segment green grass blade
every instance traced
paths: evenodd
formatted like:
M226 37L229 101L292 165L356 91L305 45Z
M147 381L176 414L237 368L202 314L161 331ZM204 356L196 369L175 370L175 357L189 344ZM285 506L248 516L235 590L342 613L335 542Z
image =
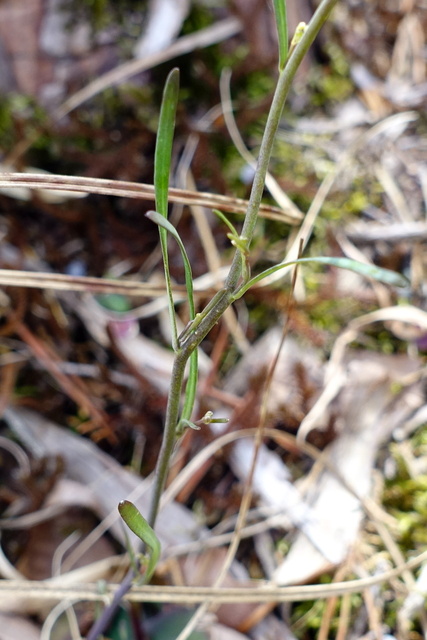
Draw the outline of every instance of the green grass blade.
M179 92L179 70L175 67L168 76L165 85L160 113L156 143L154 167L154 179L156 210L167 218L168 208L168 194L170 174L172 149L175 124L175 118Z
M182 256L184 265L185 279L189 305L189 315L191 321L195 319L195 309L193 289L193 282L191 265L183 243L177 231L169 221L155 211L150 211L145 214L149 219L156 223L165 233L170 233L175 239L180 249ZM182 413L182 419L190 420L193 409L195 400L198 377L198 354L197 349L190 355L190 365L188 378L185 391L184 407Z
M198 378L198 352L196 348L190 357L189 373L185 389L184 404L181 415L180 423L183 421L190 420L194 407L196 397ZM178 431L181 429L178 426Z
M212 211L229 229L231 234L234 236L238 237L238 233L236 229L233 225L228 219L220 210L216 209L212 209Z
M172 150L175 122L175 118L179 92L179 70L175 68L170 72L165 85L160 113L155 153L154 170L154 181L156 209L165 219L168 214L168 196ZM167 247L167 233L164 228L159 227L160 242L164 267L170 317L172 329L172 345L175 351L179 348L171 281L170 277Z
M145 583L149 582L153 574L161 553L161 546L159 540L154 531L133 503L126 500L119 502L118 509L121 517L132 532L146 544L150 551L147 568L144 578Z
M181 251L182 259L184 263L185 282L185 286L187 290L190 320L194 320L196 316L196 309L194 304L193 283L193 276L189 259L183 243L178 232L173 225L156 211L148 211L145 215L154 222L166 233L170 233L176 240ZM185 420L189 420L193 411L194 404L196 397L198 374L198 355L196 350L190 355L190 368L187 383L185 389L185 394L184 405L181 416Z
M322 257L302 258L292 261L275 265L254 277L240 288L236 294L235 299L239 298L251 287L258 282L280 270L294 264L309 263L319 263L349 270L359 274L393 286L404 287L408 285L408 280L402 275L393 271L372 265L365 264L348 258L340 257L332 257L320 256Z
M158 212L154 211L150 211L145 214L145 216L157 224L165 233L169 233L174 237L177 242L181 252L184 264L185 280L188 298L190 320L194 320L195 316L195 309L193 291L193 283L191 265L183 243L178 233L173 225Z
M274 0L274 7L277 30L278 34L279 52L279 70L282 71L285 67L288 56L288 30L287 19L286 0Z

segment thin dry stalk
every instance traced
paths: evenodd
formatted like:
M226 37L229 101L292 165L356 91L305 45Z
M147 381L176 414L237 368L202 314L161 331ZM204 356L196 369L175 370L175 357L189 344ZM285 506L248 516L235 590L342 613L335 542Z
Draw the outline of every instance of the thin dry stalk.
M252 587L245 588L165 586L152 585L140 587L135 586L131 591L125 594L123 599L130 602L182 603L187 605L203 603L209 601L217 605L224 603L243 603L247 602L255 604L273 602L280 603L330 598L348 593L360 593L365 589L390 581L402 575L403 571L415 569L427 561L427 551L397 567L369 577L323 585L322 584L285 587L279 587L263 582L258 582ZM121 585L107 584L103 593L99 592L99 585L95 583L77 584L70 584L69 575L44 581L18 580L0 580L0 592L1 600L21 598L47 601L73 600L110 603L116 590Z
M80 193L107 195L154 201L154 186L149 184L106 179L47 174L3 172L0 175L0 189L24 187L35 190L72 191ZM218 208L230 213L245 214L248 205L248 201L221 195L199 192L175 188L169 188L169 201L184 204L193 204L213 208ZM260 217L275 219L288 224L298 224L303 216L292 212L284 211L278 207L261 204L259 213Z

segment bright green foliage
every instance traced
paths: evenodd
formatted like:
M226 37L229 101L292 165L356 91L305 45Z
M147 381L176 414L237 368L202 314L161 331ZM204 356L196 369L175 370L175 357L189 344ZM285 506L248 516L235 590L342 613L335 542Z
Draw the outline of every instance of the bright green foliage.
M304 258L276 265L264 271L253 278L242 286L235 295L235 299L239 298L251 287L258 282L280 270L295 264L300 264L309 262L314 263L319 263L346 269L358 273L362 275L393 286L406 287L408 283L407 279L399 273L372 265L361 263L351 259L346 258L321 256L322 257Z
M161 548L159 540L154 531L133 503L124 499L119 503L118 508L120 515L131 531L146 544L150 551L148 559L147 569L144 578L145 584L149 582L154 572L160 556Z
M288 32L287 19L286 0L274 0L274 6L275 14L279 45L279 69L281 72L284 68L288 57Z
M195 320L195 309L193 293L193 283L191 265L183 243L177 231L170 222L157 212L151 211L145 215L151 220L159 225L160 229L169 233L174 237L177 242L181 252L184 264L185 278L189 307L190 321ZM190 368L186 390L184 407L182 413L182 421L187 422L190 418L194 406L198 376L198 354L196 349L191 355L190 360ZM179 347L179 340L177 337L177 347Z
M146 213L146 217L153 221L161 228L165 230L173 236L177 242L180 249L184 264L186 286L188 297L190 313L190 319L193 320L195 316L195 310L193 294L193 283L191 265L185 249L185 247L177 231L173 225L159 213L155 211L150 211Z
M172 148L179 88L179 70L175 68L170 73L166 81L161 108L156 142L154 172L154 180L156 207L157 212L166 219L168 215L168 195ZM167 244L167 230L160 225L159 232L165 275L172 331L172 345L175 351L178 347L178 341L171 281L170 277Z

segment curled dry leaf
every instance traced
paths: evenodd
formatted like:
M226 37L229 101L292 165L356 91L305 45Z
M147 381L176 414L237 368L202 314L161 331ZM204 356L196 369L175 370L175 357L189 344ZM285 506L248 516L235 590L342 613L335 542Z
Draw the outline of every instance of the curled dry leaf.
M213 586L217 577L225 560L227 549L211 549L205 551L201 557L192 556L180 561L180 567L185 583L192 586ZM238 628L247 618L253 610L253 605L246 603L234 603L221 605L216 612L218 619L221 623L233 628ZM221 585L222 587L245 586L245 571L242 576L236 577L229 573ZM247 586L250 586L250 582L246 576Z
M125 469L91 442L80 437L32 412L15 407L5 411L5 418L21 440L30 450L47 455L61 455L64 461L67 477L90 486L96 494L97 506L97 515L102 519L107 518L106 526L117 539L125 545L124 531L117 510L117 504L124 499L131 499L142 513L148 513L150 493L151 480L141 480L137 475ZM167 549L169 545L186 542L202 534L196 519L190 511L175 503L170 503L160 514L157 527L157 532L163 549Z

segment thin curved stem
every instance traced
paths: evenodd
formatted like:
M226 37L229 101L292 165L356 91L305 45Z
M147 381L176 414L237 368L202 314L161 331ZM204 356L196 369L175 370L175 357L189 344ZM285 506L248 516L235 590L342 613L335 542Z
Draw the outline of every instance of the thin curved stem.
M186 352L181 351L177 353L174 361L170 391L168 399L165 421L165 428L161 447L156 466L156 473L148 520L149 524L153 529L157 517L160 501L169 470L169 465L176 439L176 430L179 422L180 412L181 391L184 378L186 364L191 354Z
M241 234L246 239L248 249L252 239L263 194L265 181L276 135L285 102L296 73L303 59L338 0L324 0L320 5L307 26L301 39L295 48L282 72L280 73L262 140L253 184ZM241 264L240 253L236 250L226 283L230 287L234 288L237 284L241 274Z
M220 319L229 306L233 303L235 291L242 276L241 250L236 250L224 288L217 296L214 305L208 305L209 310L202 312L202 320L197 322L197 330L191 331L191 327L181 346L174 363L165 424L164 438L156 470L156 477L149 519L150 526L154 527L159 507L161 495L166 481L170 457L176 440L176 431L179 420L180 397L186 363L192 353ZM253 236L263 193L265 181L276 135L285 102L293 80L303 58L338 0L323 0L290 57L284 69L280 74L267 120L261 144L256 171L241 234L248 248Z

